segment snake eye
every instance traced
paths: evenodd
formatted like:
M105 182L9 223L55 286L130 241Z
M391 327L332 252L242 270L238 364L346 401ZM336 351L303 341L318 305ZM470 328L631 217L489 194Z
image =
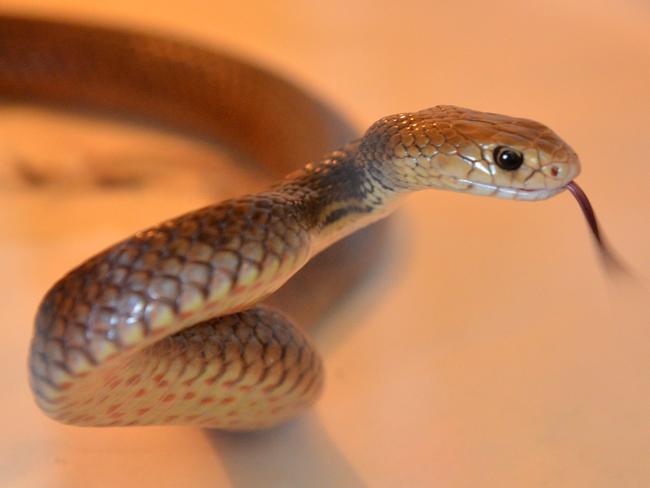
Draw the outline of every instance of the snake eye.
M505 170L512 171L518 169L523 164L524 158L522 153L520 152L505 146L499 146L494 149L493 157L494 155L494 160L499 167Z

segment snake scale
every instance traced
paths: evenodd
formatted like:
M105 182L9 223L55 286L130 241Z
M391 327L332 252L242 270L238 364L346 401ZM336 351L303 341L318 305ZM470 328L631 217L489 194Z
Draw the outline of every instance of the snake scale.
M235 430L261 429L284 421L315 401L323 385L323 364L308 337L286 315L260 302L296 279L345 290L339 279L362 275L382 236L382 225L370 224L386 216L410 192L433 188L519 200L542 200L573 186L580 167L576 153L549 128L533 121L445 105L381 118L359 139L341 117L296 87L264 71L211 50L147 34L55 21L4 16L0 18L0 94L8 99L94 109L155 120L203 136L222 139L284 177L266 191L208 206L146 229L101 252L65 275L48 291L38 310L29 359L30 382L38 405L49 416L64 423L86 426L180 424Z

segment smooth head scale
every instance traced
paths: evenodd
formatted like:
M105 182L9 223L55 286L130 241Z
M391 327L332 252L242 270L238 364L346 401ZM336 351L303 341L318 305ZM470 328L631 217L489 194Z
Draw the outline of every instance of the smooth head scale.
M547 198L560 192L580 171L579 159L573 149L549 128L535 121L451 106L437 106L417 112L393 115L379 120L367 132L360 143L359 154L365 161L374 161L371 174L398 190L414 190L428 188L438 188L509 199L538 200Z

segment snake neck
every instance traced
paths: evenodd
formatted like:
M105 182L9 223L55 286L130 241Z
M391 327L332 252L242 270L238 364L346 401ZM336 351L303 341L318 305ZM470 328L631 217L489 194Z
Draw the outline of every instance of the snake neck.
M312 253L316 254L331 244L360 229L386 216L394 210L400 194L380 172L374 171L374 166L359 154L360 141L355 141L327 155L317 163L311 163L290 175L277 189L301 202L303 215L309 222L309 227L312 231Z

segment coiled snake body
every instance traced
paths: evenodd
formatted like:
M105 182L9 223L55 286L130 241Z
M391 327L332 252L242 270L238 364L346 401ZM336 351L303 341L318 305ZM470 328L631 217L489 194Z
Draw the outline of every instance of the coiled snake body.
M554 132L537 122L448 106L385 117L370 127L363 137L340 146L352 133L339 117L297 89L263 71L210 51L146 35L46 21L1 17L0 22L0 93L12 98L86 106L150 117L205 135L222 137L279 173L294 171L270 190L202 208L143 231L103 251L67 274L48 291L38 311L29 361L30 380L38 405L50 416L67 424L88 425L188 424L237 430L266 427L287 419L316 399L323 381L322 363L306 335L282 314L258 302L278 289L314 256L327 248L337 267L351 266L380 235L377 226L361 231L354 246L337 241L387 214L405 194L430 187L521 200L545 199L563 190L580 169L576 154ZM328 146L341 148L303 167L298 166L325 152Z

